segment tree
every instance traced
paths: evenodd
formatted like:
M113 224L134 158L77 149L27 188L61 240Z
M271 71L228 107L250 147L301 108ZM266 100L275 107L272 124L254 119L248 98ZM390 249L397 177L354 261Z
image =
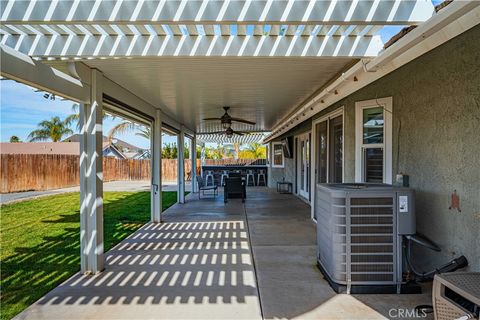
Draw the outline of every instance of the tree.
M142 137L143 137L148 140L150 140L151 136L151 132L150 127L147 127L141 126L137 129L140 131L135 134Z
M240 152L240 158L249 159L265 159L266 157L266 147L259 143L250 143L245 149Z
M178 149L176 143L168 143L163 146L162 151L162 158L165 159L177 159L178 153ZM190 155L190 150L187 143L184 146L184 159L189 159Z
M175 143L168 143L164 145L162 149L162 158L165 159L176 159L177 157L177 147Z
M14 135L10 137L10 142L13 143L17 143L21 142L20 138L17 136Z
M119 135L133 131L135 131L141 127L133 122L126 120L116 125L108 132L107 137L109 141L112 141L114 137Z
M56 142L61 141L63 136L72 134L73 132L69 127L70 125L67 119L62 121L57 115L49 120L42 121L38 125L38 129L31 132L28 137L30 142L42 141L49 140Z

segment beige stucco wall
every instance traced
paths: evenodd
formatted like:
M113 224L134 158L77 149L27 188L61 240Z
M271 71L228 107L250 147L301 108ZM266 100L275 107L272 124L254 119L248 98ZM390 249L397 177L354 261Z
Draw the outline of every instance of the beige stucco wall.
M385 97L393 96L393 174L400 172L410 175L410 186L416 190L417 230L427 236L440 245L442 252L438 253L426 250L416 250L418 265L427 268L435 266L461 254L465 255L470 263L470 270L480 271L480 26L477 26L344 99L313 118L317 118L328 112L341 106L345 106L345 159L345 182L354 182L355 156L355 102ZM449 210L451 195L455 190L460 195L461 212Z

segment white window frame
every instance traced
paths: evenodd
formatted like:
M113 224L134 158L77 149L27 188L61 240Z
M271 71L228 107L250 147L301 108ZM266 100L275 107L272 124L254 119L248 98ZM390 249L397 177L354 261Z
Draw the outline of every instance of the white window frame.
M271 157L272 168L284 168L285 164L285 156L283 152L283 146L282 142L272 142L272 146ZM282 164L280 165L276 165L275 162L275 155L274 153L275 149L275 145L280 145L282 148Z
M386 97L382 98L356 102L355 105L356 112L355 117L355 182L361 183L364 182L363 157L362 149L363 147L363 110L371 108L383 107L384 111L384 142L381 144L372 144L371 147L383 147L384 151L383 158L383 183L392 184L393 175L392 174L392 137L393 123L392 119L393 109L393 97Z
M317 135L316 129L316 125L324 121L327 121L327 141L329 141L330 129L330 120L339 116L342 116L342 128L344 140L342 146L342 152L343 156L342 161L342 182L346 181L345 180L345 112L345 108L346 107L342 106L337 109L319 118L312 121L312 137L310 142L312 147L311 150L311 183L310 187L311 197L311 218L316 224L316 220L314 218L315 203L316 191L316 183L317 185L316 176L316 167L317 143L316 139ZM327 183L329 182L330 176L329 172L330 168L330 145L327 149Z

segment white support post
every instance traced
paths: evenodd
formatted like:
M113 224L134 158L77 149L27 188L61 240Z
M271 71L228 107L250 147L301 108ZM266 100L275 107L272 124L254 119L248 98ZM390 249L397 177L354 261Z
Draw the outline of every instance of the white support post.
M274 183L272 173L273 154L270 152L273 152L272 146L272 142L269 142L267 145L267 173L268 179L267 177L268 182L267 184L270 188L274 187Z
M196 191L196 162L197 164L196 157L196 135L193 135L192 139L191 140L191 149L190 153L191 159L191 190L194 194Z
M162 125L161 116L161 112L159 109L156 112L155 120L152 124L151 129L152 134L151 141L151 177L152 181L151 190L151 223L158 223L162 222L162 181L161 177L162 173L161 170L162 166L161 161L161 152L162 142L161 129Z
M205 143L202 143L201 146L201 173L203 177L203 166L205 166L206 152L205 147Z
M200 143L201 148L201 152L200 157L201 157L200 166L200 176L203 177L203 168L205 165L205 159L206 155L205 148L205 143L203 142Z
M81 132L80 151L80 224L81 260L81 272L85 274L96 274L104 269L103 212L103 162L102 145L103 141L102 130L103 87L102 82L103 77L102 73L95 69L91 69L91 104L81 104L80 113Z
M184 161L184 129L183 126L181 130L177 137L177 174L177 183L178 187L177 198L177 202L182 204L185 203L185 182L184 171L185 173L184 166L185 162Z

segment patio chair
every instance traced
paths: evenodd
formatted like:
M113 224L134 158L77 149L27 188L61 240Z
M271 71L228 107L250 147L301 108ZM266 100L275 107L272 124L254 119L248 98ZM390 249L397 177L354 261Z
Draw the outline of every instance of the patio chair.
M258 179L257 184L257 186L261 186L260 185L261 180L263 180L263 185L266 186L265 170L260 170L257 178Z
M251 181L252 186L255 186L255 182L254 171L252 170L247 170L246 179L246 184L247 186L251 185L249 183L250 179Z
M206 186L204 181L203 178L204 177L198 176L196 178L198 186L199 199L201 199L201 195L202 191L204 196L205 195L205 191L212 190L213 190L213 194L215 198L216 197L218 193L218 188L216 185L210 186Z
M241 178L241 173L236 171L232 172L229 173L229 178Z
M224 195L224 202L226 203L228 202L228 198L241 198L243 203L244 202L245 202L246 191L245 186L245 182L239 177L230 177L225 180Z
M227 170L223 170L221 176L221 184L219 185L223 186L224 184L225 177L226 178L230 177L229 176L229 174Z
M205 185L208 186L209 186L209 181L211 178L211 183L212 187L215 183L214 182L214 178L213 171L209 170L207 171L206 172L206 181Z

